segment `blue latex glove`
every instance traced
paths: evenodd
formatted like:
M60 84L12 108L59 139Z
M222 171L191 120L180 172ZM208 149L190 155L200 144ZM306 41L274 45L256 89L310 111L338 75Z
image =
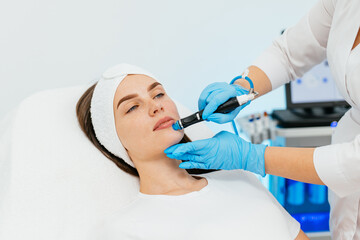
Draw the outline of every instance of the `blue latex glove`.
M223 82L216 82L207 86L202 92L199 98L198 102L198 106L199 110L204 109L202 116L204 120L212 121L218 123L224 123L232 121L237 115L240 111L242 109L250 103L250 101L247 103L239 107L233 111L227 114L213 113L218 107L232 97L240 96L241 95L248 94L249 92L248 90L238 85L234 84L230 84Z
M264 159L265 149L267 146L260 144L253 144L244 140L236 135L226 131L222 131L214 136L213 138L196 141L182 144L178 144L170 147L165 150L166 155L171 158L183 160L189 160L180 164L179 167L185 169L197 168L198 169L222 169L226 170L239 169L243 169L265 176L265 167Z

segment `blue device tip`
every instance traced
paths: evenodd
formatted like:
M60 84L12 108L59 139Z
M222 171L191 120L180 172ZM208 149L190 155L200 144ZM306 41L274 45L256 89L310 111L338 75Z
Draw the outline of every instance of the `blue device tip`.
M179 121L175 122L172 126L172 128L176 131L180 130L181 129L178 122Z

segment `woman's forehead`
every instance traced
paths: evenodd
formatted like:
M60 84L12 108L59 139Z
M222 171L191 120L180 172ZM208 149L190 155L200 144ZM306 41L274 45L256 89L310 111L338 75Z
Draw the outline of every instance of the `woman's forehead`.
M132 75L127 75L120 83L116 91L115 98L123 96L130 94L137 94L140 92L147 91L148 87L157 82L156 80L146 75L134 74L130 74Z
M122 82L118 85L124 87L139 86L143 86L145 87L157 81L149 76L137 74L130 74L132 75L128 75L121 81Z

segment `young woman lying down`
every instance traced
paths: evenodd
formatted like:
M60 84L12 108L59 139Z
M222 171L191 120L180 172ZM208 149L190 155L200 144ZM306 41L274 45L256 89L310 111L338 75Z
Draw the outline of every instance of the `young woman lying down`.
M98 238L111 240L126 239L182 239L274 239L278 240L299 239L308 239L301 230L298 222L290 216L253 174L245 171L215 171L200 175L190 174L185 170L178 167L181 161L168 158L164 153L165 149L177 143L190 141L182 131L173 131L172 124L180 118L176 106L163 87L151 74L135 66L124 64L120 64L106 71L101 80L88 89L79 100L77 107L77 115L81 127L91 142L123 171L139 177L140 187L137 197L132 202L113 214L102 226ZM225 131L218 134L227 134Z

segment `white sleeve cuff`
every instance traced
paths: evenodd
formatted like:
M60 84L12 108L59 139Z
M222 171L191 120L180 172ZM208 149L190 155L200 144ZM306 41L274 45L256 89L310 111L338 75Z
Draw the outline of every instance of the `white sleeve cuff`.
M324 183L326 185L334 192L340 197L344 197L353 192L352 184L348 180L340 162L337 156L337 151L339 150L335 145L325 146L316 148L314 152L313 158L314 164L316 171L320 178Z

